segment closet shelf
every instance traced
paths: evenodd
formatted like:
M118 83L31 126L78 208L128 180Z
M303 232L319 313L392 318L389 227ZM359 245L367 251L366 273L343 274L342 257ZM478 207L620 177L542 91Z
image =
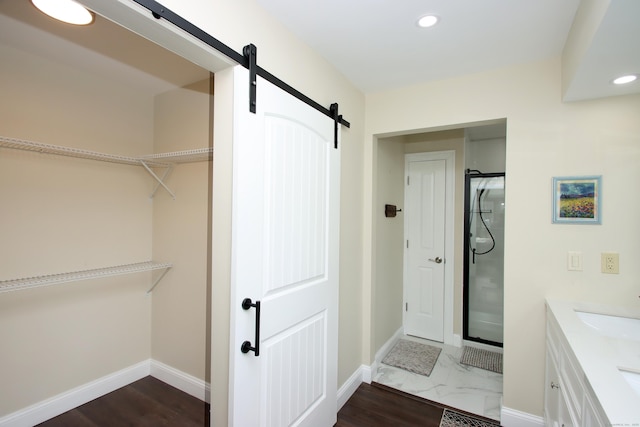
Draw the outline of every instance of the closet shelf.
M86 150L43 143L0 136L0 147L36 152L44 154L49 154L108 162L122 164L139 166L140 162L139 158L108 154ZM153 164L148 163L151 166L165 167L169 165L162 163Z
M140 157L140 160L147 162L149 160L153 161L158 160L171 163L181 163L196 162L212 160L213 156L213 148L202 148L198 149L195 149L172 152L147 155Z
M60 146L25 140L0 136L0 148L6 148L78 158L136 166L142 166L158 183L152 194L152 198L160 185L175 199L174 193L165 185L164 180L170 172L174 164L181 163L207 161L213 159L213 148L203 148L164 153L154 154L137 157L132 157L108 154L87 150ZM165 168L164 175L160 177L152 171L152 168Z
M76 281L95 279L99 278L143 272L163 269L163 273L157 278L152 286L147 292L151 292L153 289L172 266L172 263L158 263L151 261L115 266L103 268L64 273L55 274L10 280L0 281L0 293L5 292L40 287Z

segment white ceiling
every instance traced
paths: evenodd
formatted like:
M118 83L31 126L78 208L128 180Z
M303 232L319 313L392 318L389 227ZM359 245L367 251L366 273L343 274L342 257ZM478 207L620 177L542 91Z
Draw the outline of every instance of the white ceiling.
M271 14L286 27L323 56L365 93L485 71L514 64L536 61L561 55L581 0L299 0L256 0ZM590 39L580 56L576 72L563 94L566 101L640 92L640 81L623 89L611 86L610 81L620 73L640 73L640 0L583 1L585 8L594 3L604 7L604 17L592 14L589 19L597 24L592 32L585 31L583 36ZM440 17L439 25L426 29L418 28L416 20L426 14L434 14Z
M145 92L151 96L205 79L210 75L208 71L153 43L99 16L91 26L79 27L63 24L42 14L27 0L0 0L0 45L43 58L53 62L80 69L129 86L134 90Z
M322 55L365 93L485 71L514 64L532 62L564 54L573 59L570 75L563 84L563 100L569 101L640 92L640 81L620 88L609 84L612 78L623 73L640 73L640 0L307 0L256 0L274 17ZM207 71L99 17L92 26L80 28L64 26L41 14L26 0L0 0L0 44L5 44L59 61L66 61L127 82L157 93L207 77ZM416 24L418 17L430 13L437 14L441 20L435 28L421 29Z

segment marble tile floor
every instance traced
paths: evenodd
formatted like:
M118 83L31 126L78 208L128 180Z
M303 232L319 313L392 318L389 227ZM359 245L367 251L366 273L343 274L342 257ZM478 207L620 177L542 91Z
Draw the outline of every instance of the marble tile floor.
M378 370L373 380L381 384L448 406L500 421L503 378L500 374L458 363L463 349L439 343L407 336L402 339L420 342L442 348L442 351L430 376L424 376L383 364L379 365Z

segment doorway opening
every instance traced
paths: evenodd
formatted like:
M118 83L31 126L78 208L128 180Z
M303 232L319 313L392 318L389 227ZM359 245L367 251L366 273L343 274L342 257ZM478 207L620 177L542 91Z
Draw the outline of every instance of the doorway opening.
M504 251L505 173L484 173L468 169L465 175L465 236L463 324L463 339L501 347L503 342Z
M0 376L6 379L4 411L49 404L53 395L57 404L32 412L18 411L19 417L43 417L142 375L152 375L205 401L211 379L211 226L213 115L213 82L210 70L195 64L97 14L92 25L81 30L48 18L26 1L0 2L0 72L3 76L0 89L8 101L2 111L0 168L5 224L0 252L6 262L2 280L56 275L74 279L72 283L50 281L51 286L2 294L0 324L22 326L0 331L10 363L0 368ZM35 372L30 354L47 354ZM36 332L19 320L27 316L32 324L47 325ZM151 269L158 265L169 265L162 275ZM44 419L28 418L23 424L34 425ZM48 377L47 387L40 387L42 376Z
M506 124L503 124L481 128L472 128L467 130L465 145L464 236L463 287L463 340L497 347L503 347L504 254L505 175L506 131Z
M376 172L374 195L376 210L374 217L374 275L372 309L372 342L375 354L374 381L432 400L487 417L499 419L502 394L502 375L460 365L464 331L464 305L465 291L463 285L465 242L465 169L472 169L504 174L506 151L506 120L501 119L443 129L379 138L374 152ZM424 256L427 268L421 270L425 275L428 270L447 265L449 280L445 286L443 318L444 334L442 340L416 338L420 334L408 332L403 322L403 315L409 306L417 304L428 307L424 301L403 294L403 283L405 279L404 258L407 247L404 231L405 223L410 220L411 208L403 199L408 169L405 160L408 155L432 155L448 151L454 153L451 193L453 209L445 215L445 225L452 227L452 237L445 240L444 258L437 254ZM400 338L442 348L443 354L438 358L431 376L418 376L381 362ZM471 383L479 385L462 396L454 388ZM386 204L395 206L396 216L385 216ZM442 378L447 378L447 385L453 392L441 394ZM430 392L416 392L416 381L420 381L419 389ZM416 233L411 233L410 242L417 239ZM481 408L469 402L484 402Z

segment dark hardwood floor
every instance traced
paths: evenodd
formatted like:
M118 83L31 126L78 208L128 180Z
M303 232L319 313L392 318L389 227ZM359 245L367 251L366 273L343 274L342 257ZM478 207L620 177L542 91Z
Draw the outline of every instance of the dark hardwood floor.
M43 427L64 427L157 426L176 426L193 427L209 426L209 405L153 377L149 376L60 415L39 425Z
M339 412L336 427L385 427L389 426L400 427L418 426L425 427L438 427L445 407L432 404L419 398L376 383L368 384L362 383L357 390Z
M177 426L182 427L209 426L209 405L153 377L149 376L76 408L40 424L41 427L63 427ZM339 412L336 427L402 427L407 426L438 427L444 410L442 406L376 383L370 384L363 383Z

